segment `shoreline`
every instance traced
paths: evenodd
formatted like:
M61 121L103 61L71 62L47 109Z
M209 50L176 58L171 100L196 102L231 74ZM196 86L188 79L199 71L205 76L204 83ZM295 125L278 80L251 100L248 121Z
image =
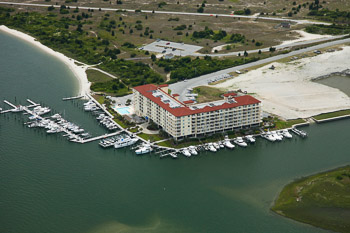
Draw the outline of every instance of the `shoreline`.
M55 51L52 49L42 44L33 37L29 35L14 29L11 29L4 25L0 25L0 31L7 33L25 41L35 46L48 54L49 54L55 57L61 61L66 65L67 65L78 81L79 82L77 95L85 95L90 93L90 83L87 78L86 71L87 66L79 66L75 64L75 60L70 58L59 52Z

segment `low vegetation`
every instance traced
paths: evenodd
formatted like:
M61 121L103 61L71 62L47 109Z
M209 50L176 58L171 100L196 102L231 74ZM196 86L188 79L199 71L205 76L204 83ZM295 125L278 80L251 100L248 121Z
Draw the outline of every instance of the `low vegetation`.
M206 86L200 86L193 89L193 93L199 94L198 95L196 98L197 102L200 103L209 102L222 99L224 98L220 96L224 93L220 89Z
M190 79L199 76L210 73L220 70L243 64L256 61L260 58L254 57L245 58L223 59L214 59L208 56L203 59L197 58L193 59L189 57L184 57L176 60L162 59L157 60L156 63L159 67L163 67L165 72L170 72L171 70L170 81L171 83L176 82L180 80Z
M281 192L272 208L272 210L281 215L291 218L295 220L313 225L319 227L338 232L350 232L350 195L350 166L346 166L335 170L299 179L285 186Z
M349 110L335 111L337 112L326 113L315 116L312 117L317 120L321 120L337 117L341 116L350 115L350 108Z

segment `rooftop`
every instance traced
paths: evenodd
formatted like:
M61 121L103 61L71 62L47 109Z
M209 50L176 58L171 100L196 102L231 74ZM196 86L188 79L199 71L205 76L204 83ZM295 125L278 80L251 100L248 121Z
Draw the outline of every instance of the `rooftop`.
M172 114L177 117L213 111L241 106L255 104L260 103L260 101L249 95L236 96L235 98L230 98L226 100L220 100L211 102L192 105L188 107L183 103L179 101L172 96L160 89L160 87L152 84L145 85L134 87L134 89L147 98Z

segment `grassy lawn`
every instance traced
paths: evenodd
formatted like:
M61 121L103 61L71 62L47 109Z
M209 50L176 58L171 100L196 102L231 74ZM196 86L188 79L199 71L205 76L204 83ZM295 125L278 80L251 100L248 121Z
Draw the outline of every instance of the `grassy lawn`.
M162 137L161 135L157 134L149 134L141 133L136 135L148 141L149 139L152 143L153 142L161 140L166 139L166 137Z
M345 110L334 112L322 114L312 117L317 120L321 120L331 118L340 116L349 115L350 113L350 109L346 110Z
M105 82L113 80L114 79L96 70L87 70L86 72L88 80L91 82Z
M281 215L306 223L319 227L339 232L350 232L350 222L348 221L350 218L350 166L346 166L338 169L314 175L294 181L283 188L272 208L272 210Z
M104 96L100 95L93 95L92 97L96 100L101 104L104 104L105 98Z
M138 132L138 128L133 128L129 130L130 132L134 133Z
M224 93L220 89L206 86L200 86L195 88L194 88L193 92L198 94L198 97L196 98L198 103L210 102L211 101L219 100L224 99L220 96Z
M294 124L305 123L305 120L301 119L298 119L285 121L277 119L276 121L275 119L275 126L276 124L275 128L278 129L289 128L293 126Z

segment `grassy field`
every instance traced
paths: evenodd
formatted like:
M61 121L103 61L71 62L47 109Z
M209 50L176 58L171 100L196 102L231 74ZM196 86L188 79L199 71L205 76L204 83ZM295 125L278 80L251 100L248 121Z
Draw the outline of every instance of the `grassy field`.
M149 134L141 133L136 135L146 140L151 140L149 141L153 142L157 141L162 140L167 138L160 136L162 135L156 134Z
M313 118L317 120L321 120L330 118L342 116L346 115L350 115L350 108L349 110L345 110L334 112L321 114L316 116L313 116Z
M280 129L289 128L293 126L295 124L305 123L305 120L301 119L298 119L285 121L277 119L276 121L275 119L275 129Z
M102 73L96 70L87 70L86 72L88 80L91 82L105 82L113 80L113 78L109 77L109 76Z
M225 93L224 92L217 88L210 87L206 86L200 86L195 88L194 87L193 93L197 93L198 95L198 97L196 99L198 103L210 102L212 101L224 99L220 96Z
M291 218L295 220L313 225L319 227L339 232L350 232L350 177L350 166L345 167L299 179L291 183L284 187L271 209L278 214Z

